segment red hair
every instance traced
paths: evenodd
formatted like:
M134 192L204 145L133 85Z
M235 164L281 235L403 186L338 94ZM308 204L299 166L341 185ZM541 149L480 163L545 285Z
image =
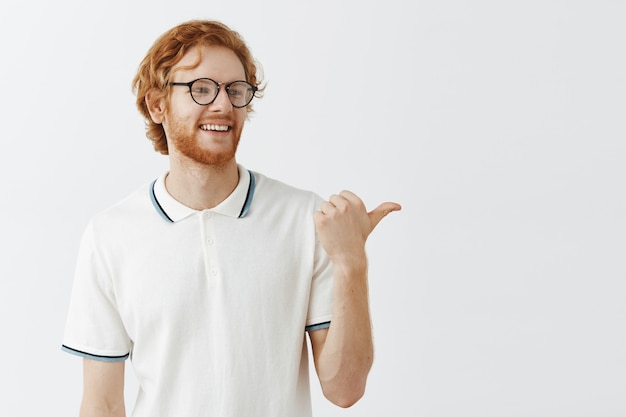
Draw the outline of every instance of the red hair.
M241 62L244 68L246 79L251 84L260 87L254 97L261 98L264 88L259 85L263 80L257 78L257 64L246 44L241 36L221 22L206 20L193 20L181 24L169 30L160 36L151 47L140 65L132 83L132 88L136 96L136 105L146 121L146 135L153 143L155 150L163 154L168 154L168 149L165 132L161 124L154 123L151 118L146 101L146 94L152 90L150 99L156 102L166 97L169 90L165 89L173 68L191 48L206 46L223 46L233 51ZM245 110L250 114L253 110L252 105L248 105Z

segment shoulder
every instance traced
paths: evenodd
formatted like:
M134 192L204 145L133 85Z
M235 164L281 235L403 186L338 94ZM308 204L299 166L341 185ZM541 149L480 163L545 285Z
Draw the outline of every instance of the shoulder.
M261 173L255 171L251 171L255 178L256 185L255 196L262 200L270 200L276 203L311 205L317 207L323 200L318 194L313 191L299 188L277 179L269 177Z
M154 211L151 201L150 194L152 186L152 181L142 185L120 200L93 215L90 220L90 227L101 230L105 230L119 227L123 228L129 224L134 224L156 216L150 216L149 213Z
M301 199L305 200L309 199L313 199L315 200L322 198L313 191L299 188L277 179L269 177L266 175L256 171L251 171L255 178L257 191L258 190L273 197L283 197Z

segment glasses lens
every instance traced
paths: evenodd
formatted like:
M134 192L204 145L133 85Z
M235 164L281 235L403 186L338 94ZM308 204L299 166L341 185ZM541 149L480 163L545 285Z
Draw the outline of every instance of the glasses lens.
M234 107L245 107L250 103L253 98L254 94L254 89L252 85L246 82L242 81L237 81L231 84L230 84L227 90L228 92L229 98Z
M215 98L217 96L218 86L215 82L209 79L197 79L191 86L191 93L193 98L198 104L205 105L211 103Z

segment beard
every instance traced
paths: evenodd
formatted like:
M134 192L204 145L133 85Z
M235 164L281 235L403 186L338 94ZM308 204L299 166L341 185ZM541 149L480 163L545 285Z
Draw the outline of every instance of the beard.
M189 128L189 124L177 120L172 122L167 134L169 145L174 147L178 152L191 160L204 165L220 166L234 159L240 138L241 130L232 129L230 132L233 140L217 145L213 146L209 144L205 147L201 146L202 139L198 128ZM221 149L210 149L218 146Z

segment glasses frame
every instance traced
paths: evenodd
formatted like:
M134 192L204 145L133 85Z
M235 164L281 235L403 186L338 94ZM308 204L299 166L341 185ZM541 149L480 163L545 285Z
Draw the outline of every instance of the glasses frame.
M249 105L254 98L257 91L258 91L258 87L255 86L244 80L237 80L227 83L220 83L210 78L206 77L202 77L189 82L169 82L166 84L173 86L187 86L189 90L190 95L193 101L197 104L202 106L206 106L212 104L217 98L220 92L221 87L223 86L228 94L231 85L235 83L242 82L250 86L252 90L252 94L249 101L245 105L239 106L234 104L231 99L230 95L227 94L230 101L233 107L238 108L243 108ZM217 86L215 97L209 102L204 104L199 103L195 98L192 91L192 85L196 82L202 80L207 80L212 82L216 84Z

